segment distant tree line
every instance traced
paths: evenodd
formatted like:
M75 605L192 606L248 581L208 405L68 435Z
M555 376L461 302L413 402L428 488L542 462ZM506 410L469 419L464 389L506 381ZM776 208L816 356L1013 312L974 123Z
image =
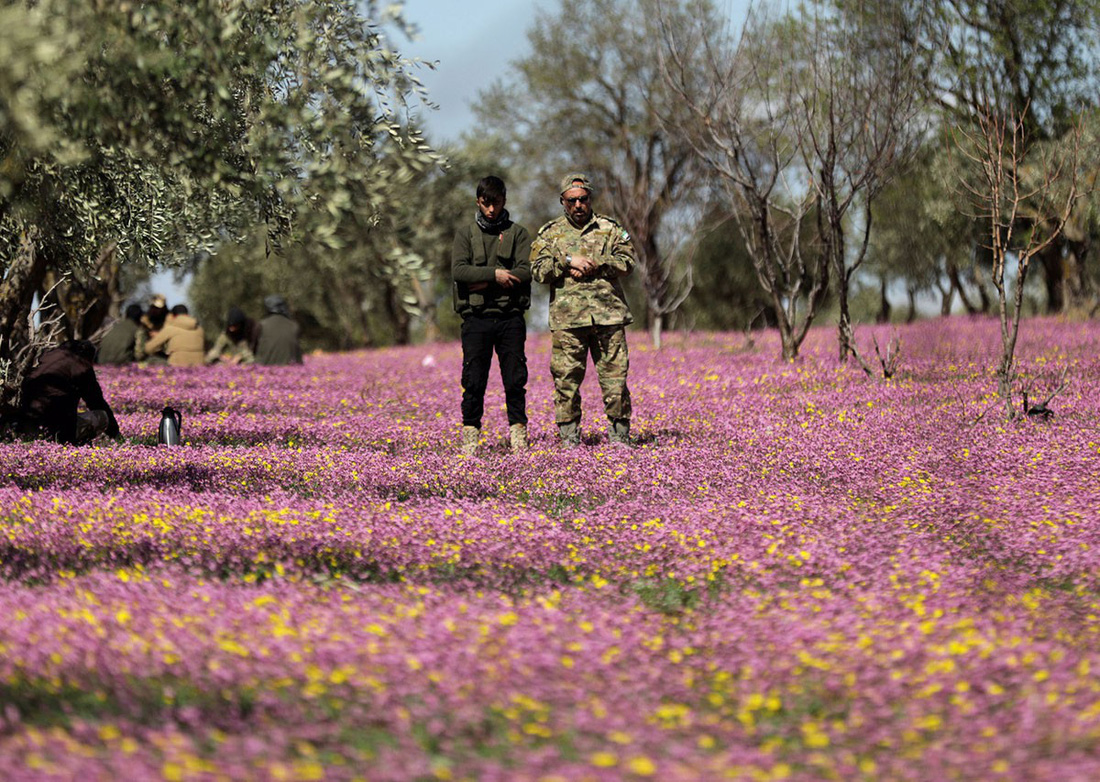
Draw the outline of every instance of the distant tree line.
M533 50L481 99L481 127L496 130L498 149L539 195L552 190L553 174L565 167L590 169L605 185L602 206L625 222L638 246L642 273L636 281L655 345L663 323L710 328L777 327L785 359L794 359L810 326L826 315L836 323L839 361L854 359L869 369L854 339L855 320L914 318L921 297L942 315L958 310L1001 317L1000 389L1007 398L1013 382L1015 337L1023 310L1093 315L1100 305L1090 248L1097 233L1095 188L1100 4L1097 0L1020 2L1001 0L814 0L800 4L756 3L743 24L725 17L710 0L595 0L574 14L543 14L529 35Z
M455 335L457 323L450 311L449 251L454 229L473 210L472 184L491 171L507 178L512 211L533 229L557 213L555 184L565 169L586 169L598 183L597 208L622 220L637 247L639 265L631 293L655 345L665 328L778 329L789 360L813 323L834 322L840 361L858 355L853 323L916 317L921 300L935 312L1010 312L1019 291L1019 308L1093 315L1100 300L1092 242L1097 233L1095 190L1100 0L816 0L798 5L754 3L746 20L728 19L714 0L593 0L562 15L546 9L527 33L531 52L507 68L476 104L477 127L452 149L431 150L408 107L425 101L413 64L402 58L390 38L409 29L395 3L201 0L192 3L37 0L0 8L0 159L1 362L10 383L29 354L31 306L46 304L59 334L89 335L111 315L142 270L167 265L193 271L191 298L201 319L214 328L231 305L258 311L264 294L283 293L304 325L306 346L341 349ZM1021 188L1007 224L1004 204L974 198L990 185L975 146L990 118L1011 118L1013 165L1000 173Z

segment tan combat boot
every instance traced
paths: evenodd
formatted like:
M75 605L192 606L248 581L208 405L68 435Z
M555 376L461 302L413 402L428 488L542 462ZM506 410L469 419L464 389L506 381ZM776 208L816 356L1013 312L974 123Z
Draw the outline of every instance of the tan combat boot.
M509 431L510 439L510 445L512 453L520 453L528 451L527 429L526 425L521 423L511 424Z
M462 454L469 456L475 454L479 445L480 435L480 429L476 426L463 426L462 432L461 449Z

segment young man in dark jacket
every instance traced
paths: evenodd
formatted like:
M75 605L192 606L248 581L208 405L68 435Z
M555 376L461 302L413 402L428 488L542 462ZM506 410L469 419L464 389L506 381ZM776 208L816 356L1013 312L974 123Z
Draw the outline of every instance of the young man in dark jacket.
M506 209L506 185L499 177L487 176L478 183L476 197L478 211L473 222L456 233L452 250L455 310L463 319L461 332L463 352L462 383L462 452L471 456L477 449L492 355L495 349L505 392L511 450L516 453L527 449L527 419L525 407L525 387L528 376L525 353L526 326L523 313L530 307L530 235L525 227L512 222Z
M88 442L101 434L117 439L121 437L119 427L111 408L105 400L93 366L95 349L90 341L73 340L45 352L38 365L23 381L21 415L23 431L28 434L48 437L62 443L78 445ZM78 413L78 402L84 401L88 411Z
M245 365L255 363L255 349L259 334L258 324L237 307L231 307L228 312L226 329L218 337L205 357L205 363L210 364L216 363Z
M263 299L266 315L258 325L258 334L255 352L255 363L262 365L277 365L302 364L302 359L300 344L300 325L291 318L289 307L284 298L278 295L269 295Z
M129 305L125 311L125 316L114 322L104 336L99 345L96 358L97 362L101 364L128 364L133 362L137 359L136 350L139 332L142 328L141 321L143 313L140 305L135 303Z

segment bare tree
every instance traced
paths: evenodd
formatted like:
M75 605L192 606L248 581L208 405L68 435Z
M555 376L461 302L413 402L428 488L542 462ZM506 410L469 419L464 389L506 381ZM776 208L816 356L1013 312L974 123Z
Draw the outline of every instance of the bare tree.
M0 286L0 355L0 413L10 413L17 404L21 380L37 358L37 352L34 346L33 321L26 315L31 311L35 295L46 273L46 262L38 251L38 230L30 225L21 234L19 252L8 267Z
M770 298L777 319L783 360L794 360L827 292L829 267L826 253L815 253L808 260L803 253L803 223L815 208L816 192L804 181L792 180L791 173L800 155L798 141L805 133L805 116L792 111L799 95L789 71L782 67L785 55L776 46L764 44L769 20L751 11L741 36L735 36L730 29L701 23L689 28L663 25L662 74L692 116L692 123L681 125L680 132L703 163L715 176L751 257L758 282Z
M879 370L875 369L868 359L864 358L858 349L853 338L851 346L852 355L868 377L875 378L881 370L881 376L883 380L889 380L897 374L901 355L901 338L895 334L889 341L885 350L880 347L877 337L871 337Z
M54 293L53 288L46 290L41 303L35 308L34 296L45 273L45 264L38 254L36 228L28 227L21 238L20 251L0 285L0 421L9 420L17 411L21 402L21 388L23 378L37 362L42 352L65 338L61 312L53 305L44 303L46 298ZM0 423L0 435L4 427Z
M714 20L713 5L693 0L594 0L571 6L567 14L542 13L528 35L532 53L513 64L510 77L482 94L476 109L485 127L501 135L502 160L539 183L538 192L543 194L556 185L565 172L580 169L590 174L599 188L599 209L618 219L630 235L636 254L638 278L645 296L647 324L657 347L666 318L679 307L690 291L693 278L682 263L690 254L670 252L669 234L695 216L692 201L702 189L701 169L691 149L673 129L689 119L658 70L660 42L657 7L664 4L664 21L677 30L701 19Z
M997 370L998 392L1009 420L1018 415L1013 402L1013 385L1017 378L1015 354L1024 299L1024 287L1032 260L1058 239L1080 195L1077 167L1080 148L1080 131L1076 128L1062 148L1028 144L1027 112L1013 107L1003 108L988 96L973 114L972 124L954 129L955 148L977 173L973 179L960 177L960 185L975 213L988 227L988 248L992 258L992 280L997 292L1002 342L1002 350ZM1006 286L1006 271L1015 259L1015 272Z
M899 17L892 25L888 8L869 25L863 8L847 15L832 13L819 1L803 6L800 19L801 37L796 36L797 54L787 60L794 71L795 101L792 110L801 115L795 125L795 140L811 187L817 198L816 216L820 247L829 264L838 306L838 358L843 363L854 350L849 297L851 282L866 258L871 231L873 202L897 170L917 152L923 129L917 119L923 107L920 98L923 77L915 71L915 51L902 34L915 20Z

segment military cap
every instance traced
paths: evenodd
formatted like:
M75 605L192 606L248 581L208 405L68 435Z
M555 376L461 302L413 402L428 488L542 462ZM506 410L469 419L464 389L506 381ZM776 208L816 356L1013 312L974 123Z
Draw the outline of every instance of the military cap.
M573 172L563 178L561 182L560 193L564 193L568 190L578 187L582 188L591 193L594 189L586 175L579 172Z

